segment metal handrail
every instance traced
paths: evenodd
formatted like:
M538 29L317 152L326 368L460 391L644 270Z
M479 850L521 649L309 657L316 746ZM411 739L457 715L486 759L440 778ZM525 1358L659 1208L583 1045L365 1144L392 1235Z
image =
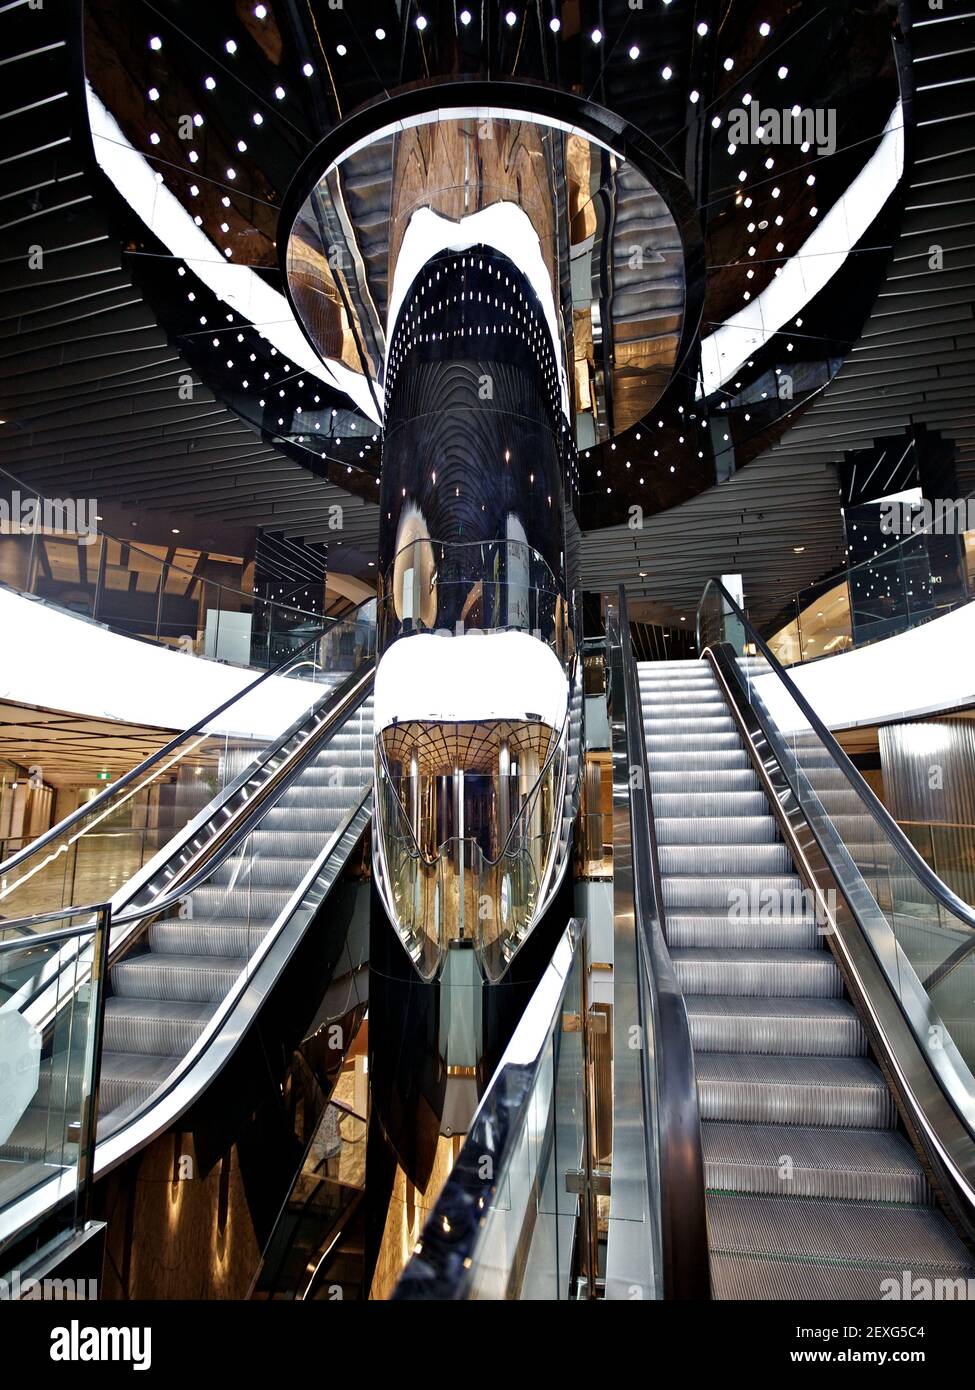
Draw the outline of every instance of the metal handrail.
M65 833L81 820L86 818L174 751L186 740L204 731L207 726L239 700L248 695L272 676L279 675L309 648L319 642L327 632L334 630L334 626L313 636L277 666L264 671L254 680L205 715L193 725L179 733L91 800L70 813L55 825L0 864L0 875L5 874ZM376 600L371 597L356 607L352 614ZM337 622L343 625L353 618L351 613Z
M625 589L621 584L618 593L619 634L610 640L614 682L620 678L621 691L613 690L614 722L618 708L624 719L627 768L638 772L628 775L634 910L639 956L645 966L652 1017L641 1022L653 1039L650 1051L656 1066L656 1108L659 1167L663 1298L709 1300L710 1280L704 1157L692 1040L683 994L677 980L663 928L662 895L639 680L631 643Z
M940 904L951 914L959 919L975 934L975 909L959 897L935 874L861 775L834 736L826 727L787 672L780 664L737 603L718 578L712 577L705 587L696 614L696 632L698 651L703 655L705 648L702 644L701 621L702 608L711 586L718 591L768 664L770 672L776 676L800 710L886 838L906 862L914 875Z

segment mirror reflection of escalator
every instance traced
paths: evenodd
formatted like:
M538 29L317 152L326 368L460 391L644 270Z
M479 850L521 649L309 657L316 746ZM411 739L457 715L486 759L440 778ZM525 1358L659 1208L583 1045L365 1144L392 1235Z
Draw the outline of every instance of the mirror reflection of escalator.
M844 991L843 981L712 669L703 661L642 663L640 680L668 940L689 1015L701 1106L713 1288L716 1298L881 1298L884 1281L914 1275L952 1280L975 1277L975 1260L939 1208L919 1158L898 1125L898 1113L882 1072L871 1057L865 1028ZM854 814L854 793L832 790L832 811Z

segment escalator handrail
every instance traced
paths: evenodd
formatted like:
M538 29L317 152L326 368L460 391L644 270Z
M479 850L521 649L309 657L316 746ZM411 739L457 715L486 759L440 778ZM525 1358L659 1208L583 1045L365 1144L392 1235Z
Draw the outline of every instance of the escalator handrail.
M306 739L282 763L250 799L228 816L221 826L173 876L174 888L155 900L122 910L122 902L129 904L151 879L130 880L112 899L113 938L108 963L113 964L131 948L138 923L144 927L161 912L173 907L213 874L249 835L264 814L270 797L277 798L298 774L309 747L317 748L368 696L368 687L374 676L375 658L369 658L336 689L326 691L323 698L327 712L310 739ZM219 805L213 802L177 834L178 844L169 843L146 868L152 875L160 872L199 831L202 824L210 823L239 789L255 774L250 767L222 791L223 800ZM58 975L69 962L63 960L49 973L43 972L31 1001L39 1011L33 1021L39 1026L47 1026L53 1016L42 1003ZM262 761L267 762L298 731L311 712L307 712L266 751ZM159 862L168 849L168 858ZM60 1007L60 996L53 1011Z
M637 669L632 649L625 590L619 586L618 633L613 641L620 659L623 686L621 704L625 720L633 875L633 890L636 924L647 951L639 953L645 964L653 1017L642 1025L653 1030L653 1055L656 1061L656 1102L660 1187L663 1298L709 1300L710 1296L710 1265L707 1232L705 1169L693 1048L683 993L677 980L663 927L663 896L650 787L649 768Z
M268 781L259 797L248 801L207 848L218 847L200 866L180 881L177 889L163 897L124 913L115 913L112 926L127 926L174 906L213 874L248 836L265 813L267 800L284 779L289 782L301 766L293 760L303 762L307 747L307 742L289 757ZM334 705L314 733L314 747L326 741L336 726L354 712L367 696L361 690L363 678L372 675L372 662L367 660L356 672L357 682L351 691L334 692Z
M698 650L702 657L705 649L701 640L701 611L709 589L713 586L721 595L767 663L770 670L785 688L789 697L797 706L878 826L883 835L900 855L914 875L934 898L952 915L957 918L975 934L975 909L959 897L933 871L856 768L835 737L825 725L718 577L712 577L705 586L697 611L696 632Z
M274 675L278 675L306 651L334 631L337 626L346 624L353 619L353 614L376 600L372 597L359 605L348 615L325 627L274 667L262 672L256 679L236 692L188 728L176 734L165 744L88 802L78 808L0 864L0 875L5 874L61 836L81 820L86 818L146 772L150 770L187 739L205 731L207 725Z

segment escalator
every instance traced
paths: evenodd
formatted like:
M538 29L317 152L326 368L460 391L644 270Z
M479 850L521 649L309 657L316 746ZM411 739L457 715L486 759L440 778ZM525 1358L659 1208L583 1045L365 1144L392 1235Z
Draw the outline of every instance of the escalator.
M713 583L702 606L701 660L641 663L639 679L666 937L689 1019L701 1116L712 1293L718 1299L829 1299L899 1297L903 1276L947 1289L975 1276L972 1246L975 1096L959 985L970 986L971 955L940 1001L923 990L934 966L959 957L975 938L975 913L957 900L920 860L724 590Z
M102 904L111 921L101 1033L95 1179L134 1154L192 1107L218 1078L271 999L280 1010L280 989L315 989L302 953L313 927L328 931L324 905L362 848L370 819L373 767L372 692L375 655L375 600L371 600L144 761L108 790L0 867L0 926L4 939L31 940L39 898L51 913L74 919ZM59 1116L52 1098L79 1092L86 1058L66 1047L63 1020L73 999L94 981L99 966L72 938L53 956L38 952L39 968L21 983L15 1006L43 1048L39 1086L0 1151L0 1167L34 1165L37 1175L23 1203L0 1208L0 1247L16 1239L26 1217L34 1223L61 1194L50 1150L58 1143ZM179 829L110 896L105 890L118 870L114 855L88 843L138 810L140 847L148 820L170 817L175 803ZM314 947L315 969L336 966L336 949ZM71 895L83 884L93 907L73 907ZM61 1138L61 1164L71 1160ZM348 908L329 914L346 921Z
M901 1267L955 1278L973 1273L972 1257L935 1204L923 1165L897 1124L897 1109L879 1066L868 1055L868 1038L854 1006L844 994L843 981L714 673L705 661L641 663L640 678L668 942L687 1008L695 1055L707 1180L712 1282L716 1298L877 1297L877 1251ZM850 815L855 793L837 790L833 809Z

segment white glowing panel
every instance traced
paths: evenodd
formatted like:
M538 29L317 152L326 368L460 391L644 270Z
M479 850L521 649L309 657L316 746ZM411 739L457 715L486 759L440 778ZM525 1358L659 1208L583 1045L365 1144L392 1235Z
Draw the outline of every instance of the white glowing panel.
M552 650L539 640L521 631L444 635L421 633L398 640L383 654L375 678L374 728L380 731L395 721L463 722L500 719L524 721L531 713L554 729L560 729L566 716L568 688L563 668Z
M539 299L550 335L559 372L563 414L569 415L568 387L560 344L559 325L549 272L546 267L539 239L527 214L514 203L497 202L455 222L428 208L420 208L411 217L400 248L390 294L387 318L387 342L391 342L396 322L404 301L426 262L443 250L462 252L477 244L489 245L505 256L525 275Z
M0 699L88 716L182 731L259 677L256 671L232 667L129 638L0 587L0 626L8 651L20 653L22 658L5 660L0 676ZM283 730L307 708L316 688L303 681L272 676L218 719L209 731L267 740Z
M845 262L851 249L861 239L899 183L904 169L903 111L899 100L886 123L878 148L841 197L819 222L796 256L790 257L765 289L706 338L701 343L701 384L697 395L707 397L735 374L739 368L791 319L828 283Z
M227 261L174 195L156 179L152 165L130 144L117 122L87 84L88 111L94 150L100 167L132 209L174 255L185 261L195 274L222 302L250 321L266 340L306 373L345 392L365 415L377 423L381 421L366 378L333 361L323 362L309 345L285 297L265 283L250 267ZM375 387L381 401L381 389Z

